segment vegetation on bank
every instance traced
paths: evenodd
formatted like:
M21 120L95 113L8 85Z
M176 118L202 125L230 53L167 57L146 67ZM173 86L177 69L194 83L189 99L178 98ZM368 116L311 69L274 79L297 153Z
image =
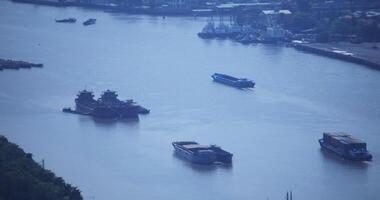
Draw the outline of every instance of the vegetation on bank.
M81 195L80 190L64 182L64 180L60 177L56 177L54 173L48 170L44 169L32 159L32 154L25 152L15 144L9 142L5 137L0 135L0 200L76 200L81 200L83 199Z
M284 9L288 10L292 13L288 15L281 14L272 18L271 22L278 25L294 34L309 36L314 36L316 42L325 42L350 41L355 43L364 42L380 42L380 9L365 9L355 4L361 2L352 2L351 8L333 9L328 9L328 4L317 0L283 0L282 4L280 9ZM248 25L254 28L264 28L269 25L266 17L263 17L263 12L259 9L247 9L245 8L237 13L236 20L239 25ZM335 2L334 6L342 6L347 5L347 1L343 0ZM369 5L379 5L375 1L367 0ZM327 7L318 9L318 6Z

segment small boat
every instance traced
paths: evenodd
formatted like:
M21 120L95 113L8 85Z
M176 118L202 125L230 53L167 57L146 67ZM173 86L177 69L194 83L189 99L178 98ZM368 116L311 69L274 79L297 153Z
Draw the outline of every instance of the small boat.
M75 23L76 21L76 19L74 18L69 18L65 19L61 19L57 20L58 19L54 20L58 23Z
M366 143L360 140L353 138L352 136L345 133L323 133L323 138L318 140L322 149L332 152L344 158L344 159L358 161L371 161L372 159L372 155L368 152L366 147Z
M232 156L234 155L224 150L217 146L213 145L209 146L201 145L195 142L191 141L182 141L180 142L173 142L172 144L175 150L175 153L180 156L193 163L198 164L211 164L218 163L231 164L232 162Z
M213 80L220 83L235 87L240 88L252 88L255 86L255 82L254 81L243 78L236 78L228 75L216 73L215 72L212 76Z
M90 25L95 24L96 23L96 19L92 18L89 19L84 22L83 21L83 25L87 26Z

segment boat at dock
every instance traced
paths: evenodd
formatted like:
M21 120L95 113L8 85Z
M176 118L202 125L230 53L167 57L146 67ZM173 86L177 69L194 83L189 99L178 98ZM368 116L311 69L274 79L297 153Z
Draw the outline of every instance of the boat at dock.
M95 24L96 23L96 19L92 18L89 19L84 22L83 21L83 25L87 26L90 25Z
M58 19L54 20L58 23L75 23L77 20L74 18L68 18L66 19L59 19L57 20Z
M202 30L202 31L198 33L198 36L201 38L206 39L210 39L215 37L215 26L213 22L211 21L212 22L208 22L206 25Z
M343 159L358 161L371 161L372 159L372 155L367 151L367 147L366 143L362 141L352 137L351 135L344 133L323 133L323 138L319 140L320 145L323 150L328 150L326 151L332 152L339 156L345 158Z
M212 77L214 81L227 85L232 86L238 88L252 88L255 86L255 82L251 80L244 78L238 78L227 75L225 74L215 73L210 77Z
M173 142L172 144L175 150L175 153L181 157L191 162L191 163L200 164L211 164L218 163L231 164L232 160L233 154L230 153L224 150L218 146L213 145L207 146L198 144L197 142L189 141L182 141L178 142Z

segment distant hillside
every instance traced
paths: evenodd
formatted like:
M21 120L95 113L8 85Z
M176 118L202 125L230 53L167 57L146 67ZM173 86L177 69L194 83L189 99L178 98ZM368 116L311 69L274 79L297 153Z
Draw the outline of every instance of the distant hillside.
M26 153L15 144L9 142L5 137L0 135L0 200L81 200L83 199L81 195L80 190L75 187L73 187L69 184L65 183L63 179L55 176L53 172L44 169L32 159L32 154Z

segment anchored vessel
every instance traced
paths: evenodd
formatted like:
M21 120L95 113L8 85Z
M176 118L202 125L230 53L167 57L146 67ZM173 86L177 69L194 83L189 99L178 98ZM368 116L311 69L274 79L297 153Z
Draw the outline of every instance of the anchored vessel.
M63 111L66 112L93 116L99 118L123 119L126 118L137 118L139 114L146 114L150 112L149 110L141 106L136 104L133 100L122 101L118 99L118 95L115 91L107 90L102 93L100 98L96 101L94 98L93 92L85 90L81 90L78 94L75 100L75 109L73 110L70 108L64 108Z
M76 21L76 19L74 18L66 18L68 19L64 19L54 20L58 23L75 23Z
M172 144L175 150L175 153L180 156L188 160L193 163L200 164L212 164L216 162L224 163L227 164L231 164L232 162L232 156L234 155L224 150L217 146L213 145L209 146L201 145L195 142L191 141L182 141L180 142L173 142Z
M243 78L236 78L228 75L216 73L215 72L212 76L213 80L220 83L235 87L240 88L252 88L255 86L255 82L254 81Z
M203 28L201 32L198 33L198 35L200 38L207 39L214 38L215 36L215 27L213 22L208 22L204 28Z
M345 133L323 133L323 138L318 140L319 141L321 148L332 152L344 158L349 160L362 161L371 161L372 159L372 155L368 152L366 147L366 143L360 140L356 139L349 135Z
M92 18L89 19L84 22L83 21L83 25L88 26L86 25L91 25L96 23L96 19Z

